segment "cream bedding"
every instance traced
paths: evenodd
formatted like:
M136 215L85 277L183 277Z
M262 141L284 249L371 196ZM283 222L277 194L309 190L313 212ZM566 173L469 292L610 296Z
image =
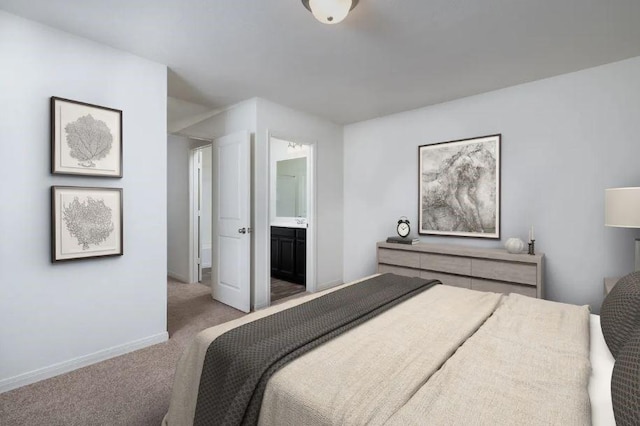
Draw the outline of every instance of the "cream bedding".
M355 424L371 421L378 424L384 421L409 398L484 321L495 309L501 297L497 294L477 292L439 285L406 301L293 361L273 376L267 387L262 405L260 423L275 425L325 424L332 422ZM193 421L202 366L207 348L215 338L230 329L273 313L296 305L327 293L323 292L309 297L294 300L203 331L199 334L180 359L176 372L169 411L162 425L178 426L191 425ZM361 399L365 394L367 399L365 407L354 407L348 400ZM311 402L303 406L288 398ZM329 291L335 291L349 283ZM332 375L340 368L341 373Z
M336 338L290 363L271 378L264 396L260 417L260 425L451 424L517 424L526 418L525 424L590 424L589 400L587 392L589 373L588 309L518 296L505 296L445 286L436 286ZM291 301L202 332L185 352L177 368L170 409L162 424L173 426L192 425L202 364L207 347L219 335L232 328L324 294L319 294Z
M439 285L366 322L292 362L272 377L265 391L259 425L382 425L410 399L468 337L476 331L497 306L501 296L493 293L483 293Z
M178 363L176 370L170 403L169 410L162 423L164 425L180 426L191 425L193 422L201 373L201 369L208 346L215 338L231 329L305 302L356 283L373 277L374 275L359 280L334 287L330 289L273 306L229 322L204 330L198 334L182 355Z
M422 425L426 423L436 425L541 425L583 426L591 424L591 415L588 386L591 369L589 359L589 312L587 307L563 304L512 294L505 297L493 315L393 417L387 425Z

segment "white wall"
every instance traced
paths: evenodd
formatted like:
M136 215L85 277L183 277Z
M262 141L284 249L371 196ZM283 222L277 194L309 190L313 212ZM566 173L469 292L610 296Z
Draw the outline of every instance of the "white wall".
M189 262L189 216L190 212L189 199L189 172L190 150L210 143L206 141L193 140L183 136L167 135L167 272L169 276L184 282L189 282L190 267Z
M196 118L200 118L212 109L206 106L190 102L168 96L167 101L167 133L179 133L180 130L191 125Z
M180 134L197 138L214 139L241 131L248 131L254 135L256 128L256 99L250 99L231 106L212 117L182 130L181 129Z
M3 164L0 168L0 223L2 235L0 241L0 391L5 390L166 339L166 67L0 11L0 55L3 65L0 69L0 154ZM123 125L124 178L120 179L54 176L50 174L49 124L49 99L53 95L124 110ZM50 259L50 203L49 188L53 185L119 187L124 189L124 256L51 264Z
M513 236L526 240L528 226L535 225L537 249L546 254L546 294L549 299L580 304L591 304L597 313L602 300L603 277L623 275L633 270L633 238L639 236L637 231L604 227L604 188L640 185L640 119L640 57L620 62L421 109L350 125L345 127L344 172L345 225L344 248L345 280L350 280L375 272L375 242L394 234L397 218L405 214L417 230L418 194L418 145L498 133L502 133L502 241ZM422 241L480 246L495 246L502 243L459 238L423 237Z
M267 154L268 140L267 131L275 132L278 136L295 141L315 142L317 147L315 152L317 163L316 185L317 199L316 224L317 228L317 259L316 264L317 286L321 289L343 282L342 272L343 192L342 170L343 142L343 127L317 117L288 108L263 99L257 98L257 120L256 141L254 153L254 271L255 281L254 296L255 306L260 307L266 304L269 287L270 268L267 250L270 240L269 207L268 198L269 190Z
M174 135L167 135L167 272L169 276L184 282L189 282L189 260L188 255L189 251L189 155L190 143L188 138Z

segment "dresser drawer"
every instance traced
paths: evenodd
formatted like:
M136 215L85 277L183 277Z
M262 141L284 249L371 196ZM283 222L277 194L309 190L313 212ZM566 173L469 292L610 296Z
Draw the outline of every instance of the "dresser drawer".
M424 279L436 279L441 281L445 285L458 287L470 289L471 287L471 278L467 277L460 276L437 272L427 271L422 270L420 273L420 277Z
M472 259L471 276L476 277L485 278L534 286L537 284L537 274L536 265L523 263L498 261L479 259Z
M402 267L383 264L378 264L378 273L393 273L397 275L412 277L419 277L421 271L417 269L414 269Z
M383 249L382 248L378 250L378 262L391 265L404 266L417 269L420 268L420 254L418 253L401 250Z
M434 254L421 254L420 265L421 269L443 272L461 275L471 275L471 259L462 257Z
M474 290L501 293L515 293L535 298L536 296L536 287L525 285L512 284L489 280L486 280L473 278L471 281L471 289Z

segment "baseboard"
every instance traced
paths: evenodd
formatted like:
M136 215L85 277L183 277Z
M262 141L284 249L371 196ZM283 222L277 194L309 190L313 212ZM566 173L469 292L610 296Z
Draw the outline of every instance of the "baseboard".
M253 308L253 311L257 311L268 307L270 306L266 303L262 303L262 304L255 305Z
M317 291L322 291L340 285L344 283L342 280L337 280L329 282L323 283L317 285Z
M166 273L169 277L185 283L189 283L189 281L188 277L184 277L183 275L170 270Z
M141 339L121 345L116 346L87 355L76 358L15 376L0 380L0 393L5 392L68 372L103 361L118 356L160 343L168 341L168 332L163 332L158 334Z

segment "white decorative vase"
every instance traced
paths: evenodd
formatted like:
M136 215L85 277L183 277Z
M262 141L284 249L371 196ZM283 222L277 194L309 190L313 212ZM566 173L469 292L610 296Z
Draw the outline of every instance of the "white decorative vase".
M517 238L510 238L504 243L506 250L510 253L515 253L513 254L521 253L523 252L525 248L525 244L521 239Z

